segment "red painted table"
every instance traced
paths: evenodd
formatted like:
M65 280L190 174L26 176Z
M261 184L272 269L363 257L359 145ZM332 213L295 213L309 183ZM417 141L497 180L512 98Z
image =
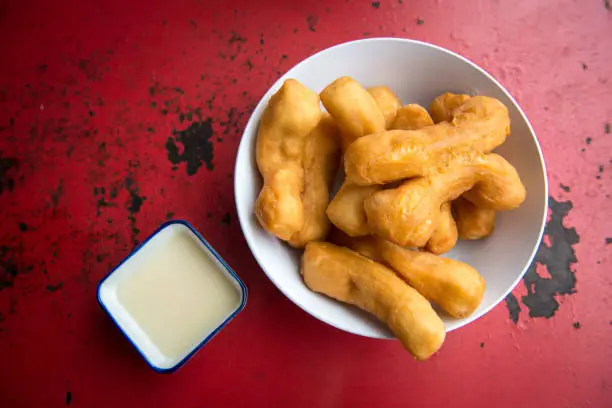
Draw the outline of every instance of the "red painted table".
M74 1L0 2L0 405L4 407L186 407L281 406L304 407L372 406L477 407L600 407L612 405L612 199L612 7L608 0L570 1L356 1L312 2L286 1L186 2ZM540 139L549 170L551 216L537 260L510 297L482 319L450 335L440 353L427 362L417 363L396 342L371 340L343 333L320 323L296 307L269 282L251 256L236 221L233 198L233 166L241 132L255 103L281 73L312 53L340 42L371 36L396 36L429 41L463 54L491 72L512 92L529 116ZM149 369L98 306L95 299L96 283L142 239L168 218L186 218L202 232L246 282L251 292L247 309L186 366L173 375L158 375Z

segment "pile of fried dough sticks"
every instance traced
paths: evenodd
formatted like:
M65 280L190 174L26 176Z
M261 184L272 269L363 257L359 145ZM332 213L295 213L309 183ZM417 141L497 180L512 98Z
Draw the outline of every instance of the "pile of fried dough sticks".
M515 209L525 200L526 191L514 167L500 155L490 152L505 141L510 132L510 121L507 108L495 98L445 93L434 99L429 110L415 104L404 105L389 88L382 86L366 89L351 77L339 77L319 94L291 78L271 97L259 124L256 147L256 161L264 183L255 205L256 216L265 230L296 248L304 248L300 270L306 285L312 290L368 311L387 324L408 351L418 359L427 359L441 347L445 337L445 325L431 304L454 318L463 318L473 313L481 303L487 283L469 264L439 256L453 248L458 238L472 240L485 238L494 231L496 212ZM332 186L342 162L345 180L332 199Z

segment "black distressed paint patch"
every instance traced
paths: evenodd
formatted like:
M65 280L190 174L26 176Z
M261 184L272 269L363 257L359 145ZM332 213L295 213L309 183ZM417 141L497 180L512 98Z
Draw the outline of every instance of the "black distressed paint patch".
M242 36L238 33L233 30L232 30L229 37L228 42L229 44L240 43L244 43L248 40L246 38Z
M558 201L549 196L549 207L552 213L550 220L546 225L544 234L549 238L550 246L542 242L532 264L523 278L528 294L522 297L522 302L529 310L529 317L542 317L549 318L553 316L559 307L557 297L561 295L570 295L575 293L576 278L572 266L577 260L573 246L579 242L580 238L574 227L567 228L563 225L563 221L573 207L572 201ZM536 269L538 264L546 267L551 278L544 278L538 275ZM509 306L512 321L518 321L518 315L515 320L516 309Z
M228 112L227 116L227 120L219 123L223 128L223 135L227 137L229 136L232 137L239 136L241 131L244 126L243 119L245 112L240 111L232 106ZM217 141L222 143L222 139L218 137Z
M521 308L519 303L515 296L511 293L504 299L508 308L510 314L510 318L515 324L519 321L518 320L521 310Z
M116 207L116 204L106 200L106 199L104 195L103 195L96 199L96 206L97 216L100 216L102 208L112 207Z
M3 245L0 248L0 291L6 288L12 287L15 279L19 274L20 271L14 258L13 250L7 246Z
M231 222L231 215L228 213L227 213L222 217L221 221L223 224L229 226Z
M77 61L70 61L71 64L76 65L89 81L96 82L100 82L103 78L110 70L108 63L111 59L114 51L109 49L104 51L98 50L94 51L85 58L82 58Z
M157 99L150 102L150 107L158 111L161 115L166 116L170 114L178 115L178 119L182 124L185 120L192 121L194 115L201 120L201 107L193 108L189 105L185 106L181 103L181 98L185 92L181 87L173 86L165 86L154 80L148 91L150 97ZM216 95L213 94L210 99L206 101L209 109L212 109L212 103ZM146 130L152 133L151 130L156 131L151 127ZM201 79L204 80L205 78L202 74ZM238 42L239 46L242 43Z
M65 404L69 406L72 400L72 395L71 391L67 391L66 393L65 400Z
M307 19L306 19L309 31L316 32L316 26L318 22L319 18L317 16L313 15L308 15Z
M60 181L57 188L51 193L51 202L54 209L58 207L60 198L62 197L64 192L63 185L63 180L60 180Z
M373 8L378 9L379 9L380 5L380 2L378 1L374 1L376 2L372 2L371 5Z
M174 129L173 136L168 138L165 145L168 159L173 165L177 165L183 162L186 164L186 171L189 176L196 174L200 167L205 163L208 170L214 170L213 158L214 154L213 145L211 141L213 135L212 122L211 118L207 120L193 123L186 129L178 131ZM182 153L176 143L183 144Z
M563 185L565 184L560 183L560 188L566 192L570 192L571 191L569 186Z
M581 327L581 326L580 322L575 322L571 325L576 329L580 329Z
M63 287L63 282L59 282L58 284L52 285L50 284L46 286L47 291L51 292L55 292L59 290Z
M132 242L134 247L138 246L140 242L137 237L141 231L136 226L136 216L140 210L146 199L146 197L139 194L139 188L133 177L132 170L124 180L124 185L129 194L129 198L126 204L126 208L128 212L128 220L130 224ZM130 169L139 166L138 163L134 164L130 162Z
M103 208L112 207L117 207L117 204L111 201L117 197L118 191L116 186L111 187L108 197L110 198L107 201L106 194L106 188L102 186L102 187L93 186L93 193L96 198L96 208L97 216L100 216Z
M14 178L10 175L17 167L19 162L16 158L12 157L2 157L2 154L0 152L0 195L5 191L12 191L14 187Z
M125 185L130 195L130 196L127 208L130 214L137 214L140 210L143 204L147 197L141 196L138 193L138 189L134 180L131 175L125 178Z
M612 127L610 123L605 123L604 128L605 135L606 134L610 134L612 129Z

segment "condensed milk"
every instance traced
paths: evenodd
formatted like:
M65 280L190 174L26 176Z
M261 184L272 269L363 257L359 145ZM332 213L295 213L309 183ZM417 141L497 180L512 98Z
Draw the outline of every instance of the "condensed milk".
M159 371L167 371L175 369L215 334L244 307L246 300L246 288L233 271L190 225L181 221L174 221L164 225L102 281L98 288L98 301L152 367Z

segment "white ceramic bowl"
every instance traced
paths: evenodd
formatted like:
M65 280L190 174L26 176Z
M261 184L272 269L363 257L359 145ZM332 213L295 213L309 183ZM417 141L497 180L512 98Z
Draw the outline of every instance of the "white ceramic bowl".
M254 203L261 187L261 178L256 167L255 146L258 124L271 95L278 90L286 79L293 78L318 92L338 77L346 75L354 78L366 87L381 85L389 86L405 103L418 103L428 108L433 98L445 92L480 94L498 98L508 107L511 119L511 135L503 146L496 150L515 166L527 189L527 199L519 209L499 214L493 235L487 239L473 242L460 241L454 249L445 256L466 262L476 268L486 280L487 287L482 304L471 316L463 319L443 317L448 332L463 326L486 313L501 301L516 285L530 264L541 239L547 214L547 182L544 161L534 132L523 112L508 92L488 73L463 57L434 45L411 40L388 38L374 38L341 44L322 51L297 64L279 79L260 100L245 128L238 152L235 171L235 198L239 220L248 244L259 265L275 285L293 302L316 318L345 331L374 338L386 338L393 337L388 328L373 317L357 309L312 292L304 285L299 272L300 251L296 251L263 230L253 214Z

